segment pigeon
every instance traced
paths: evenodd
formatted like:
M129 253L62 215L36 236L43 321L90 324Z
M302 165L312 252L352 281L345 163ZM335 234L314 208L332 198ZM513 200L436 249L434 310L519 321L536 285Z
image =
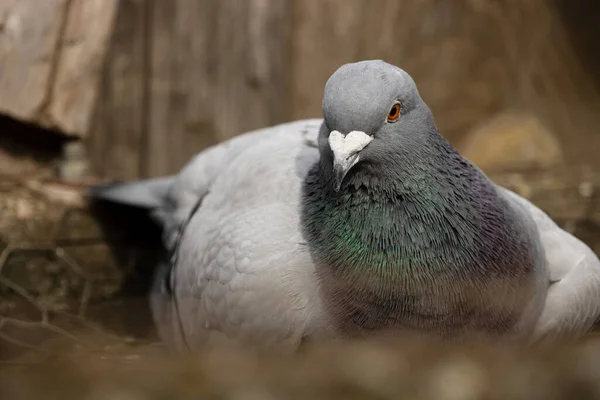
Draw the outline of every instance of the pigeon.
M201 151L176 175L91 188L92 197L146 208L162 226L165 255L159 262L149 300L161 340L175 351L191 351L218 343L233 343L296 351L304 341L327 337L369 337L383 333L412 333L450 339L475 337L531 343L547 338L577 339L589 332L600 316L600 261L588 246L555 224L551 218L529 201L495 183L463 156L439 133L432 114L407 71L381 60L367 60L341 65L325 83L322 105L323 118L300 120L245 133Z

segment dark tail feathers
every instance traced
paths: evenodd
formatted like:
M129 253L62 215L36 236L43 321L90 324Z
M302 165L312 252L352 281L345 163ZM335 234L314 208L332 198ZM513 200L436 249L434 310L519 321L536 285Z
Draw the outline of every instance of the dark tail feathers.
M88 196L93 199L106 201L123 204L131 206L149 209L156 209L162 205L170 187L174 180L174 176L165 177L120 183L92 186L88 188Z

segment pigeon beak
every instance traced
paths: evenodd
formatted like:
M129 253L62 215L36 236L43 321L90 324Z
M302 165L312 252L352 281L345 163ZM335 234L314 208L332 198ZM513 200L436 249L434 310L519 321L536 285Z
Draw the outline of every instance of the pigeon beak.
M328 141L334 157L333 163L334 177L334 191L339 191L342 185L344 178L348 172L360 159L360 152L373 140L373 136L368 135L361 131L353 131L344 136L342 133L334 130L329 135Z
M344 178L353 165L357 163L359 159L359 155L355 153L355 155L348 158L344 160L335 160L333 165L334 171L334 189L337 193L339 191L343 182Z

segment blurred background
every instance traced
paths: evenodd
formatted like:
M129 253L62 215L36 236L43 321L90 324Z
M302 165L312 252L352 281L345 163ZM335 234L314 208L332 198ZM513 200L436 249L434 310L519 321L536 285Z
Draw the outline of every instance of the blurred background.
M482 167L493 179L531 200L600 253L600 129L600 40L600 3L592 0L164 0L0 0L0 359L15 366L49 358L52 354L92 348L117 354L130 354L123 349L157 341L148 313L145 296L157 245L154 226L132 210L90 208L81 197L82 186L92 183L153 177L177 172L196 152L245 131L297 119L319 117L324 82L343 63L376 57L402 67L414 77L421 94L433 111L439 129L462 153Z

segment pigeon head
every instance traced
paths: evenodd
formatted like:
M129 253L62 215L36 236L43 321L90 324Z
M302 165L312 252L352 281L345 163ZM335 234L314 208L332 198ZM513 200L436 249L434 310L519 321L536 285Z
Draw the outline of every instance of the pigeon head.
M338 191L349 179L351 174L362 180L387 173L398 179L403 166L416 162L426 152L433 137L438 136L431 112L420 96L415 83L409 74L397 67L380 60L369 60L343 65L330 77L325 86L322 106L324 121L319 137L319 146L324 169L328 170L334 190Z

